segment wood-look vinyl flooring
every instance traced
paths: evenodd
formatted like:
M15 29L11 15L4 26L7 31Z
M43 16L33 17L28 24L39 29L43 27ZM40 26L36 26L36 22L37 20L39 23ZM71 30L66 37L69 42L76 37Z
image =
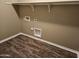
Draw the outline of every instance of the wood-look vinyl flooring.
M48 44L34 39L21 35L18 36L10 40L0 44L0 58L75 58L78 56L76 54L65 50L59 48Z

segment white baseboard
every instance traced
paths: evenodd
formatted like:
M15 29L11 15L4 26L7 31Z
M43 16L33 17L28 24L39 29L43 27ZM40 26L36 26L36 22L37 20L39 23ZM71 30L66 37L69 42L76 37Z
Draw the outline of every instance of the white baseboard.
M78 59L79 57L79 52L77 55Z
M19 33L25 36L27 36L40 41L44 42L49 44L60 48L71 52L76 53L78 58L79 58L79 51L73 50L73 49L62 46L55 43L50 42L43 39L37 38L31 35L26 34L22 33Z
M0 41L0 43L2 43L11 39L16 37L17 36L22 34L18 33L14 35L4 39Z
M43 39L38 38L31 35L26 34L22 33L18 33L14 35L7 38L0 41L0 43L2 43L9 40L18 36L18 35L22 35L27 36L36 40L38 40L49 44L60 48L71 52L76 53L78 58L79 58L79 51L74 50L63 46L59 45L55 43L50 42Z

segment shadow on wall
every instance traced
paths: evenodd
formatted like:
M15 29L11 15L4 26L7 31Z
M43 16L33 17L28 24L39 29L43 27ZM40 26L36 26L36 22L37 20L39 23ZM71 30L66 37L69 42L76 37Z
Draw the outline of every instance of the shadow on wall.
M62 6L58 5L60 6L51 6L51 11L49 14L48 11L47 6L36 6L36 13L38 18L40 22L45 22L49 23L58 24L62 25L75 27L79 27L79 5L67 5L69 6L65 5L60 5Z
M34 14L31 7L27 5L28 6L24 5L21 5L19 9L20 13L20 17L22 20L22 28L23 26L22 32L25 33L32 35L33 35L33 30L32 32L30 28L33 26L31 26L32 24L31 22L27 22L23 20L23 17L26 16L30 16L32 21L33 19L34 21L34 17L37 17L39 22L38 21L37 27L42 29L42 38L48 41L56 43L60 45L61 45L71 48L78 50L79 46L78 47L79 42L78 37L79 39L79 19L78 21L79 17L79 5L55 5L53 6L52 4L51 8L51 12L49 14L48 10L47 5L35 5L35 9Z
M44 23L47 22L47 23L60 24L60 25L65 25L65 26L79 27L79 5L55 5L55 6L51 5L51 12L50 13L48 11L47 5L35 5L35 10L34 13L32 12L31 7L28 5L27 6L20 6L21 7L20 10L21 12L20 13L24 13L20 15L19 13L19 6L16 5L13 5L13 6L18 16L23 18L24 16L30 16L33 17L32 20L34 17L37 17L39 22L44 22ZM33 17L33 16L35 16ZM33 14L32 13L33 13Z
M20 17L19 14L19 5L12 5L18 17Z

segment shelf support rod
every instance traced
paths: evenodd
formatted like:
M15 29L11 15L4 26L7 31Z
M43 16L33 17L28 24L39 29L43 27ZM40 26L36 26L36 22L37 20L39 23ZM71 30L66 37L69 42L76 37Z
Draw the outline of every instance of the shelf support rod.
M34 13L35 10L34 5L31 5L32 10Z
M48 5L48 11L50 14L51 10L51 5Z

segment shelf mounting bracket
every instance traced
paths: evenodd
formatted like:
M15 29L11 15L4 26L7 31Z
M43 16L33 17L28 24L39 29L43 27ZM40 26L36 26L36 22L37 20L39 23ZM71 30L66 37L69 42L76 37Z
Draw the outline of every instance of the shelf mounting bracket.
M50 14L51 10L51 6L52 5L48 4L48 11Z
M32 10L34 13L35 10L34 5L31 5Z

